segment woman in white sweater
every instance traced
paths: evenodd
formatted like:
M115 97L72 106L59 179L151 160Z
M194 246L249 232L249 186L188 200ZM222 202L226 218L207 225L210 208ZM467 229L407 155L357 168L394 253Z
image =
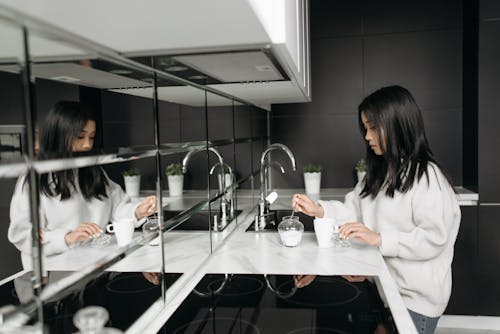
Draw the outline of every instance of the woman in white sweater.
M358 109L360 130L366 142L366 175L345 198L345 202L335 201L313 201L305 195L296 194L291 201L296 202L296 209L312 216L332 218L343 225L338 229L341 236L348 239L355 239L379 248L419 333L433 333L439 318L445 310L450 296L452 280L451 269L454 245L460 224L461 214L454 190L448 178L433 157L425 134L422 115L410 92L398 85L379 89L364 99ZM310 283L312 276L300 276L295 278L297 286L301 287ZM346 276L350 280L364 280L364 277Z
M40 236L43 254L48 255L60 253L68 249L71 245L102 233L107 223L119 218L128 218L135 219L136 225L142 219L156 211L156 197L152 195L139 204L133 204L130 199L123 191L119 185L110 180L101 167L91 166L82 168L59 171L40 175L40 203L39 207L40 227ZM92 114L80 106L78 102L61 101L56 104L49 113L40 130L40 143L39 160L98 154L94 147L94 139L96 135L96 121ZM25 177L21 177L16 184L10 207L10 224L7 237L21 252L22 263L25 269L31 269L32 224L30 218L28 187Z

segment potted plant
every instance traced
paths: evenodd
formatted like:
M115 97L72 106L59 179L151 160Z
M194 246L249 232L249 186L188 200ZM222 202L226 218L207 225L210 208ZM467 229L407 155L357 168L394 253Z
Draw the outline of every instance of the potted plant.
M167 178L169 191L170 196L182 196L183 188L183 176L182 167L180 163L172 163L167 166L166 171Z
M124 176L125 189L128 196L133 197L137 197L139 196L140 186L141 175L139 169L137 168L132 168L122 172L123 178Z
M357 173L357 177L358 181L359 182L363 180L366 174L366 167L365 160L363 159L361 159L356 163L355 168Z
M303 167L304 177L305 188L306 194L319 194L320 190L321 176L321 171L322 167L319 165L309 164Z

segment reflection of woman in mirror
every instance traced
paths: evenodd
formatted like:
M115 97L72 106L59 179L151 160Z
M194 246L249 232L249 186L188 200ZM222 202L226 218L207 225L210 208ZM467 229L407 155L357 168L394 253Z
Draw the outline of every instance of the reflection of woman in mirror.
M156 211L156 196L150 196L138 204L133 204L118 184L112 181L100 166L92 166L47 173L40 176L40 235L45 256L65 251L71 245L100 234L108 222L121 218L135 217L137 226L142 219ZM95 117L76 102L60 101L52 108L39 131L40 148L38 160L64 158L98 153L93 144L97 129ZM24 176L17 181L10 208L10 224L7 237L21 252L24 269L31 269L31 228L28 189Z
M458 231L461 215L457 199L450 181L434 158L425 135L422 113L408 90L398 85L380 89L365 98L358 108L359 127L366 142L367 174L346 197L344 203L337 201L313 201L305 195L296 194L293 199L298 209L311 216L335 218L337 222L347 222L339 228L340 237L350 238L378 247L406 305L420 333L433 333L439 318L446 308L451 292L451 268L454 244ZM296 277L297 284L305 286L310 283L312 277Z

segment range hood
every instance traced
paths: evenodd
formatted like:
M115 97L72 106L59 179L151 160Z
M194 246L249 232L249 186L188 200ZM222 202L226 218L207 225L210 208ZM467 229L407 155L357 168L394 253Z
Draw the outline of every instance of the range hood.
M219 53L198 54L188 55L174 56L175 61L181 63L206 75L215 79L221 83L261 82L276 81L285 80L285 76L280 66L272 57L272 55L261 50L255 50L253 51L246 51Z

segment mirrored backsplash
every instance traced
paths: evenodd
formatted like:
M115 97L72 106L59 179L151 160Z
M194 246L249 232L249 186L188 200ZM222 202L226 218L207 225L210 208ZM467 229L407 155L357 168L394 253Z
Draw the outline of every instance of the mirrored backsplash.
M49 332L57 332L59 328L73 328L70 319L79 308L73 302L83 287L91 288L96 280L108 286L102 277L116 281L123 274L124 279L135 273L154 288L136 318L154 303L165 298L165 292L188 265L172 252L172 248L193 254L200 260L206 259L222 239L212 242L211 238L230 224L237 224L238 209L236 188L247 189L258 186L259 158L268 142L267 111L204 86L208 81L178 79L153 63L159 59L143 57L140 62L122 57L111 50L47 26L36 27L27 22L0 21L0 35L6 43L0 52L0 176L0 216L5 222L1 231L3 260L0 270L0 281L12 294L6 302L15 307L6 313L5 322L16 318L16 311L28 315L27 325L45 324ZM71 309L65 319L53 318L60 313L53 305L62 305ZM135 318L117 327L125 331Z

